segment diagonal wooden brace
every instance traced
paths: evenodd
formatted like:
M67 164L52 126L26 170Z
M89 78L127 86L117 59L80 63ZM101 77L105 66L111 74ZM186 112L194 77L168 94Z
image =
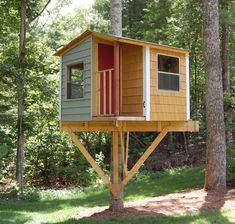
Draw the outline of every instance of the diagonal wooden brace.
M139 169L143 164L145 161L155 149L157 146L165 136L168 132L168 128L164 128L151 144L140 158L133 167L122 182L123 186L125 186L128 182L134 175Z
M124 137L124 133L123 131L119 131L120 140L121 148L121 153L122 157L121 155L122 159L121 157L122 161L123 177L125 178L127 175L127 169L125 157L125 152Z
M68 134L75 144L79 149L84 156L93 168L101 178L106 184L112 193L114 193L116 192L113 192L113 188L111 187L111 183L108 177L103 171L100 167L92 157L83 145L78 138L73 132L70 128L66 129L66 130Z

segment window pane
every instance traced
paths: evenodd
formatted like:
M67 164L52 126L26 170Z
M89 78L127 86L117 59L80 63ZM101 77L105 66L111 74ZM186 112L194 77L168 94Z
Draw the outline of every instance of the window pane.
M168 90L179 91L179 76L177 75L168 74L164 73L158 72L158 89L163 90Z
M158 55L158 71L174 73L179 73L179 58L163 55Z
M69 75L68 73L67 91L67 97L68 99L72 99L83 98L84 82L85 71L84 70L84 64L82 63L79 64L71 66L68 67Z

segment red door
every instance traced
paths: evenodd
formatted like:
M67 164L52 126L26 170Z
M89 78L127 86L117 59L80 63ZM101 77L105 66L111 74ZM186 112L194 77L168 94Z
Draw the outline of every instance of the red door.
M102 44L98 44L98 67L99 71L100 91L100 115L110 115L114 114L114 48L112 45Z

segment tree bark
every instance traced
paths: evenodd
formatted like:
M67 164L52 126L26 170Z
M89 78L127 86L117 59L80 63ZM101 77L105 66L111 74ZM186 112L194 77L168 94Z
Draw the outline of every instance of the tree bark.
M122 0L111 0L111 12L110 10L111 16L111 29L110 33L113 35L120 36L122 36ZM124 195L123 188L120 193L120 198L118 199L115 198L111 192L110 195L110 204L109 209L112 211L118 211L124 208L124 206L123 195ZM122 160L121 154L120 137L119 138L118 143L119 141L118 148L118 170L119 182L120 184L123 179ZM113 179L112 170L113 172L113 168L112 149L111 152L110 166L111 176L111 181L112 185L114 183Z
M120 196L117 200L112 193L111 191L110 194L110 202L109 209L114 212L122 210L124 207L124 202L123 198L124 196L124 192L122 188L120 192ZM118 136L118 181L120 185L123 179L123 170L121 152L120 137L118 133L114 133L113 134L112 138L114 138L114 135L117 134ZM113 150L112 150L110 163L111 171L111 183L114 184L113 172L114 168L113 155Z
M221 52L222 70L223 90L226 93L230 93L230 87L231 89L230 82L230 62L229 58L230 52L229 40L230 36L230 28L227 20L223 21L222 20L221 31ZM226 131L226 140L227 144L231 144L233 140L232 132L233 131L229 129L227 130ZM229 4L228 0L221 0L221 7L223 11L228 13L229 9ZM225 114L228 114L229 112L229 106L225 104L224 106L224 110ZM225 123L232 123L231 118L227 117L226 119L225 117Z
M223 191L226 190L226 149L225 138L224 121L223 98L222 75L220 52L219 25L218 0L203 0L203 38L204 56L204 60L206 79L206 111L207 133L207 156L206 163L205 188L207 190Z
M118 36L122 36L122 0L111 0L111 29L110 33L113 35Z
M23 186L24 164L24 91L25 69L25 63L26 39L26 14L27 0L21 0L20 5L20 25L19 46L19 67L18 88L18 112L17 127L18 131L17 142L17 151L16 172L16 178L17 182L19 185L20 194L23 195Z
M168 140L167 151L169 155L173 153L175 149L174 142L173 132L168 132Z

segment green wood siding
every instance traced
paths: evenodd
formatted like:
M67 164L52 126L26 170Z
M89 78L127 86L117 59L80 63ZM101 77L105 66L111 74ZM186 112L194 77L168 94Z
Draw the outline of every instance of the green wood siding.
M77 46L72 49L62 56L61 77L61 121L84 121L91 120L92 116L91 111L92 111L91 104L91 77L92 67L91 69L92 64L91 59L92 61L92 39L91 37L81 42L78 46ZM84 94L84 98L80 99L66 99L66 75L68 66L74 64L78 63L83 61L85 68L85 79Z

